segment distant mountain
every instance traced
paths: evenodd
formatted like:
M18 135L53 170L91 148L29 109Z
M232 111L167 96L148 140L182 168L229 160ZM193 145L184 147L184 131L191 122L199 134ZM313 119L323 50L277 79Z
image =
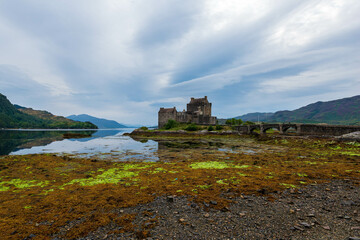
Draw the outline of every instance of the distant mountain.
M114 128L126 128L128 127L124 125L117 122L113 120L109 120L101 118L97 118L86 114L83 114L79 115L71 115L66 118L77 121L85 122L87 121L93 123L101 129Z
M89 122L84 123L70 120L63 117L55 116L48 112L44 111L40 111L29 108L22 107L18 105L13 105L4 95L0 94L0 128L33 128L56 129L96 129L96 126Z
M322 123L333 124L356 125L360 125L360 95L352 97L346 98L325 102L320 101L300 108L292 111L279 111L272 114L270 113L262 114L264 113L257 113L247 114L242 116L236 117L244 120L248 116L252 116L252 121L257 121L257 116L254 120L254 116L260 115L259 116L260 121L269 122L287 122L310 123Z
M249 121L254 122L261 121L266 122L275 114L270 112L266 113L256 112L254 113L250 113L240 116L234 118L239 119L240 119L244 121L244 122Z

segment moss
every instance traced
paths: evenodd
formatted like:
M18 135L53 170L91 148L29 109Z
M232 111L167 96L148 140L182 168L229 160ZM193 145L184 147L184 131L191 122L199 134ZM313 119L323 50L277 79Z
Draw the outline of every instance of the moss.
M208 162L196 162L189 165L189 167L193 168L194 169L220 169L229 168L229 165L226 163L224 162L210 161Z
M234 167L236 168L240 168L238 169L244 168L248 168L251 166L247 165L238 165L236 166Z
M122 181L127 178L131 178L137 176L138 174L134 172L128 171L123 170L119 168L112 168L105 171L101 174L94 177L79 179L74 179L64 185L69 185L74 184L76 183L81 185L82 186L91 186L99 184L116 184Z
M227 183L224 181L228 179L219 179L221 180L217 180L216 183L219 184L223 184L227 185L230 183Z
M197 188L204 189L208 189L212 186L210 185L196 185Z
M304 173L298 173L296 174L300 177L307 177L308 175Z
M283 183L279 183L279 185L284 186L287 188L297 188L297 186L293 184Z
M16 188L21 189L23 189L33 187L43 187L49 184L49 181L45 181L29 180L16 179L12 179L12 180L0 182L0 191L7 191L10 189L9 185L11 185Z
M360 156L360 153L348 152L342 152L340 153L344 155L355 156Z

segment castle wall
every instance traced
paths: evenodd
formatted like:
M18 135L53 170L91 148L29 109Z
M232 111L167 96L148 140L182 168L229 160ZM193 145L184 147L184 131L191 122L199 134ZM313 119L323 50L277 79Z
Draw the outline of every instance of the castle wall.
M158 128L161 128L165 126L165 125L170 119L178 121L177 120L177 112L175 108L174 107L173 111L170 111L167 109L164 110L162 107L158 113Z

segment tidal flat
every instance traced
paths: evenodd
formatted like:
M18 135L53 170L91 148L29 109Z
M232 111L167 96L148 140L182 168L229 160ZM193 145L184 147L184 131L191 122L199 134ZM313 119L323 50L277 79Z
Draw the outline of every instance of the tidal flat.
M333 182L346 181L358 191L360 180L360 142L339 142L329 139L298 137L280 137L276 136L263 138L231 136L213 137L165 137L154 139L158 144L158 148L150 151L156 160L142 159L143 152L120 155L116 158L96 156L80 157L75 154L60 155L48 153L42 154L1 156L0 162L0 239L65 239L84 238L98 232L102 238L135 238L158 237L156 228L160 226L165 214L153 207L151 211L138 207L150 204L164 198L167 205L177 202L193 207L204 213L229 212L241 199L260 198L270 204L279 200L284 192L297 193ZM192 219L178 219L179 227L191 226ZM137 141L145 142L151 139L138 137ZM131 212L127 209L138 209Z

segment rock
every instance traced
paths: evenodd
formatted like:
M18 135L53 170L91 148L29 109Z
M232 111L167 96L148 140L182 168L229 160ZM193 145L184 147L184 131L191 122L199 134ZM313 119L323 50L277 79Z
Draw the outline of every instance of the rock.
M210 217L210 214L209 213L205 213L204 216L206 218Z
M356 205L354 201L350 200L345 200L341 201L341 204L345 206L355 206Z
M351 227L351 230L360 230L360 226L354 226L356 227Z
M311 213L306 216L308 217L315 217L315 214L313 213Z
M184 218L180 218L179 221L181 223L185 222L185 219Z
M266 194L267 192L268 191L264 188L257 190L257 192L261 194Z
M167 202L172 202L170 203L174 202L174 196L167 196Z
M294 229L297 230L304 231L304 229L296 225L295 224Z
M343 218L348 220L352 218L349 216L343 216L345 217Z
M310 228L311 226L309 223L305 222L300 222L300 226L301 225L307 228Z
M295 213L295 210L291 209L288 211L292 214Z
M240 212L239 215L240 216L242 217L246 215L246 212Z
M349 237L348 240L360 240L360 238L358 237Z
M326 230L330 230L330 227L326 225L321 227Z
M225 206L226 207L224 207L220 210L223 212L231 211L230 210L229 208Z
M330 189L329 188L325 188L326 191L330 191Z
M215 205L217 205L217 201L215 201L211 200L210 203L210 204Z
M193 208L196 208L197 206L197 204L193 203L192 202L190 206Z
M206 202L204 202L204 206L207 207L211 206Z

